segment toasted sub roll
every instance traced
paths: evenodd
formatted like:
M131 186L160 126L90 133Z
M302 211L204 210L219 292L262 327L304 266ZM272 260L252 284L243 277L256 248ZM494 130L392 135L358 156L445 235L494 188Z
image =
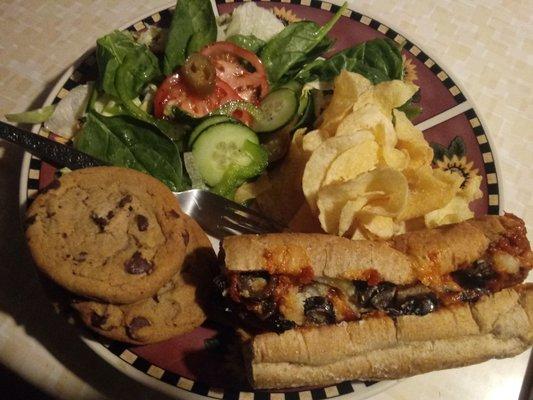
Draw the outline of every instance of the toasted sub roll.
M442 227L411 232L395 237L390 242L355 241L340 237L323 234L285 233L276 234L231 236L224 239L222 246L225 254L225 268L235 272L267 271L271 274L282 274L297 275L307 268L311 268L315 276L355 280L367 278L370 270L379 276L381 281L385 281L400 285L412 284L429 275L439 276L448 274L474 262L484 256L491 244L495 245L507 234L519 238L522 252L515 255L524 266L530 269L533 263L533 256L527 240L524 221L511 214L503 216L488 216Z
M528 349L533 343L533 283L502 290L497 293L483 297L474 304L466 303L449 306L424 316L401 316L393 319L382 315L355 321L316 327L307 327L289 330L281 334L267 333L254 336L245 346L251 380L255 388L280 388L334 384L346 380L381 380L401 378L430 371L463 366L481 362L493 358L502 358L516 355Z
M221 289L237 316L260 330L267 330L279 332L299 326L329 325L364 319L378 312L393 317L420 316L435 312L453 304L464 304L523 282L533 265L533 255L528 241L524 221L510 214L503 216L489 216L439 228L411 232L398 236L387 242L355 241L330 235L294 233L234 236L226 238L222 243L223 263Z

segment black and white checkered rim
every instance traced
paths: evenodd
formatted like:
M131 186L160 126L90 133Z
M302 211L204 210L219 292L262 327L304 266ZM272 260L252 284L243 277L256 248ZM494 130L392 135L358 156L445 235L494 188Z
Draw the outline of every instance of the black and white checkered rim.
M370 382L343 382L329 387L281 393L272 393L264 391L250 392L217 389L201 382L196 382L156 366L129 350L127 345L117 342L101 344L110 352L139 371L167 384L198 395L216 399L233 400L321 400L349 394L365 392L371 385L380 386L380 383ZM431 58L418 47L399 33L376 20L352 10L346 10L344 16L373 28L399 44L430 69L450 92L458 104L466 103L467 99L463 93L448 74ZM463 113L470 123L477 139L487 177L488 201L488 213L498 215L500 210L500 198L497 173L493 155L487 136L478 116L472 107ZM95 67L94 50L81 61L53 99L51 104L56 104L73 88L79 84L80 78L94 73ZM29 202L38 191L41 165L41 160L31 156L27 175L27 184L24 198ZM168 26L171 18L171 7L153 14L126 28L132 31L142 30L146 24L164 26ZM264 2L301 5L336 13L340 6L328 2L315 0L260 0ZM239 3L243 0L215 0L217 4ZM48 132L40 128L38 133L47 136Z

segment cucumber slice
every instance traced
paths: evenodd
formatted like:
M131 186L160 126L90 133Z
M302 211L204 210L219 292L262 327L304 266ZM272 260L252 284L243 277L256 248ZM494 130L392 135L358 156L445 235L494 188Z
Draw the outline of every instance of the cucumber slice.
M245 143L249 141L258 145L259 141L254 131L243 125L231 122L222 122L205 129L196 140L193 145L192 151L196 165L205 182L211 186L218 185L227 169L232 165L240 165L244 167L250 163L250 159L242 150Z
M252 128L257 132L270 132L280 128L292 120L298 109L298 96L294 90L286 88L281 88L273 91L264 98L259 107L261 111L260 118L255 118Z
M193 143L204 130L213 125L224 122L233 121L233 119L227 116L221 115L213 116L205 119L198 125L194 128L189 137L188 143L189 147L192 147Z
M302 85L299 82L295 81L290 81L279 87L282 88L287 88L292 90L296 93L298 94L300 93L302 89Z

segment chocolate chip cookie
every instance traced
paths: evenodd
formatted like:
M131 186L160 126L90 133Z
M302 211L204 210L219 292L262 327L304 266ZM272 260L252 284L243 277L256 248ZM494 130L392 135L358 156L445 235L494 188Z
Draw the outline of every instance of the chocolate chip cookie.
M183 268L162 288L151 298L129 305L115 305L89 301L75 301L72 306L77 309L84 323L93 330L106 337L116 340L137 344L147 344L161 341L192 330L200 325L206 319L201 304L209 294L208 287L212 281L216 258L208 238L194 220L189 219L189 232L187 252Z
M178 203L170 190L155 178L133 170L115 167L95 167L71 172L56 180L33 201L26 214L26 235L31 253L40 270L58 284L76 294L114 303L132 303L152 296L175 275L182 265L186 250L187 226Z

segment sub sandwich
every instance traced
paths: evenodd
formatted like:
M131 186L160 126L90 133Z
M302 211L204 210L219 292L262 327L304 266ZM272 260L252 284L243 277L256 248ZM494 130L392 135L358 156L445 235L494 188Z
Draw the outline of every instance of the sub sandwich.
M251 334L245 344L245 354L253 386L257 388L280 388L331 384L348 379L373 380L395 379L429 371L472 364L492 358L510 357L524 351L533 344L533 284L522 284L533 265L533 257L523 221L509 213L504 216L490 216L436 229L417 231L398 236L387 242L355 241L330 235L288 233L234 236L223 240L220 256L223 260L222 274L217 283L225 299L224 307L240 320Z

